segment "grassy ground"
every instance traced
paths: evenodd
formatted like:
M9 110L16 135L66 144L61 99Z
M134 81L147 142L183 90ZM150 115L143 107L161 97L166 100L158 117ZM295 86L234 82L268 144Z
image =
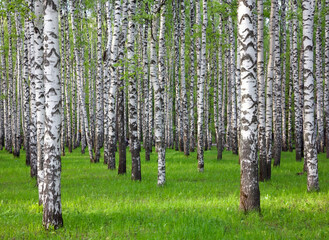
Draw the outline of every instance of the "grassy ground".
M117 171L109 171L103 163L93 164L89 162L87 154L82 156L77 148L73 153L62 158L62 202L64 227L56 231L45 231L42 226L42 207L38 207L35 180L29 177L29 168L24 165L24 152L18 160L1 150L0 155L0 239L42 239L46 238L65 239L329 239L329 163L324 154L319 155L320 193L306 193L306 175L299 176L295 174L301 171L303 163L294 162L294 153L282 153L281 167L272 169L272 181L260 184L261 196L261 214L253 213L246 215L238 211L239 199L239 172L238 157L228 152L223 152L223 160L217 162L215 149L205 152L205 173L197 173L196 152L187 157L170 149L167 153L167 184L163 187L157 187L157 170L156 155L153 150L150 163L142 160L142 182L131 182L130 177L131 170L130 157L128 153L128 173L124 176L118 176ZM140 155L144 160L144 151Z

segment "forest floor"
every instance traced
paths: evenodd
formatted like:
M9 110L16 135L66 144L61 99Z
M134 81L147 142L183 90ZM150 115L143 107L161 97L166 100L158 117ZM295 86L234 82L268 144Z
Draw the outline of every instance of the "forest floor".
M306 175L296 175L303 169L303 163L294 161L294 153L282 153L281 166L272 169L272 181L260 183L261 201L261 214L255 213L244 214L239 211L239 172L238 157L229 152L223 152L223 160L217 161L215 146L213 149L205 152L205 172L200 174L197 170L196 152L187 157L180 152L168 150L166 155L167 167L167 184L163 187L157 187L157 166L155 150L151 155L151 162L144 161L144 151L141 152L142 166L142 182L134 182L130 180L131 168L130 154L127 155L127 174L119 177L116 171L109 171L104 163L93 164L89 162L88 154L81 155L80 148L62 158L62 203L64 227L56 231L45 231L42 225L42 207L38 206L38 196L35 179L29 177L29 167L25 166L25 156L23 151L20 158L15 158L4 151L0 151L0 239L329 239L329 163L324 154L319 154L319 168L320 192L308 193L306 189Z

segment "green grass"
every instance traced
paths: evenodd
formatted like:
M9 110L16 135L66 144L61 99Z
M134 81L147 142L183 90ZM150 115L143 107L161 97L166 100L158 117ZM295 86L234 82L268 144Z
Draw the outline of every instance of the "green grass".
M35 180L29 177L29 168L24 165L24 152L19 159L3 151L0 152L0 239L43 239L47 238L64 239L328 239L329 235L329 165L324 154L319 154L319 174L321 191L317 193L306 193L306 175L299 176L295 174L301 171L303 163L294 161L294 153L282 153L281 167L272 169L272 181L260 183L261 199L261 214L256 213L244 214L239 211L239 172L238 157L229 152L223 152L223 160L217 162L215 149L205 152L205 173L197 172L196 152L186 158L182 153L168 150L166 155L167 165L167 184L163 187L157 187L157 167L155 150L151 155L151 162L144 162L144 152L141 153L142 163L142 182L134 182L130 180L131 166L129 153L128 158L127 175L118 176L117 171L110 171L103 163L90 164L87 154L81 155L77 148L73 153L62 158L62 203L64 227L56 231L45 231L42 225L42 207L38 206L38 196Z

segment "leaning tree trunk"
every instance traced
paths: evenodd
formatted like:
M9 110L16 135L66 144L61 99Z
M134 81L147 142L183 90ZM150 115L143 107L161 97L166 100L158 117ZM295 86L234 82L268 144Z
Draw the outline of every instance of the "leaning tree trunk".
M198 137L198 151L197 155L198 161L198 170L203 173L204 169L204 156L203 131L204 109L204 103L203 99L204 95L204 87L206 68L206 38L207 16L207 0L203 0L203 21L202 26L201 43L201 47L198 39L197 44L198 68L198 80L197 105L198 119L197 123L198 133L197 131ZM201 17L199 0L196 0L196 4L197 24L201 24Z
M252 14L254 5L254 0L249 0L245 1L239 0L238 7L238 39L240 43L241 69L241 127L240 148L239 146L241 169L240 192L240 209L246 212L252 210L256 210L260 211L260 194L258 180L258 173L257 140L257 82L255 68L253 67L256 63L256 50L255 41L253 33L254 29L252 18Z
M59 50L59 41L58 34L59 30L58 17L58 0L53 0L52 2L44 1L44 44L45 62L44 66L45 108L45 125L44 148L44 152L45 194L43 212L43 224L47 230L52 227L56 229L63 225L61 202L61 152L60 145L61 107L61 93L59 63L60 59Z
M264 42L263 33L264 29L263 10L263 0L258 0L257 3L258 22L257 43L257 68L258 90L258 145L259 155L260 181L264 181L266 178L266 145L265 130L266 124L265 117L266 119L265 110L265 89L264 66Z
M307 164L307 191L319 191L318 168L317 151L315 142L316 138L315 124L314 117L314 91L313 62L313 36L314 14L314 8L315 2L312 0L305 0L302 2L303 12L303 36L304 58L304 69L303 73L304 79L304 132L305 160Z

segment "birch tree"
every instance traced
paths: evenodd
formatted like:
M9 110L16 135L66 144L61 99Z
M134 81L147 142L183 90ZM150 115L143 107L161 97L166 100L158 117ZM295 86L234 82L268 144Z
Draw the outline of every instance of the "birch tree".
M92 144L89 129L88 119L87 114L85 102L85 93L83 90L83 76L81 68L81 56L80 52L79 47L77 44L76 34L78 30L75 16L75 12L76 0L71 0L71 17L73 38L74 50L75 59L77 66L77 79L78 93L79 91L78 97L78 101L81 109L79 110L82 114L81 119L82 119L81 124L86 136L86 139L88 146L89 157L91 162L94 162L95 160L93 156Z
M44 126L45 118L45 96L43 64L44 64L43 39L43 28L44 24L43 20L43 6L41 0L35 0L34 12L36 17L34 26L35 36L34 46L35 54L34 70L35 74L36 94L37 133L37 176L39 196L39 206L43 203L44 198L43 194L44 188L44 135L45 124Z
M181 32L180 39L181 53L180 57L181 77L180 86L181 96L180 101L181 99L180 107L181 105L181 111L182 117L181 115L183 130L182 128L183 134L184 153L187 157L189 154L189 134L188 136L189 130L188 112L187 99L186 87L185 78L185 7L184 0L182 0L180 8L181 12L181 17L180 34Z
M257 146L256 142L257 136L257 85L256 74L254 66L256 63L256 49L254 35L254 28L252 15L253 9L255 5L253 0L246 0L248 1L239 0L238 5L238 39L240 44L241 66L241 127L240 148L239 146L241 169L240 192L240 209L246 212L252 210L256 210L260 211L260 194L258 180L258 169Z
M294 104L295 116L295 139L296 159L297 161L301 161L301 154L302 148L301 150L302 145L301 138L302 138L300 128L301 130L301 125L302 121L301 117L300 98L299 90L298 73L298 66L297 68L298 60L297 39L297 0L292 0L293 4L293 23L292 44L293 51L292 58L292 78L294 82L293 84L294 92L294 100L295 106Z
M315 75L316 77L316 96L317 102L316 106L317 126L317 147L319 151L320 152L324 152L324 139L323 112L323 80L322 53L322 40L321 33L322 35L321 22L321 1L319 0L317 2L317 16L316 39L316 49L315 53L316 59L316 65L315 63L316 69Z
M272 120L273 108L272 99L273 89L274 61L275 45L274 47L275 41L275 17L277 5L277 0L271 1L270 29L270 34L269 57L267 75L267 85L266 87L267 91L266 96L267 94L266 109L266 151L267 156L266 159L266 174L264 177L265 180L271 179L271 173L272 151Z
M274 69L275 73L274 78L274 99L273 103L274 114L273 118L274 130L274 139L273 150L274 166L279 166L281 157L282 139L282 119L281 114L282 116L281 108L282 110L281 99L281 90L282 92L281 85L281 65L280 48L279 33L280 33L277 27L275 31L274 42L274 64L275 68ZM279 8L277 5L276 10L275 26L279 26Z
M223 26L222 19L222 15L220 12L219 16L219 20L218 29L219 33L218 50L218 65L217 86L217 95L218 93L217 101L218 107L217 105L218 113L218 127L217 152L217 160L222 159L222 152L223 148L222 143L223 145L222 138L222 130L224 127L222 113L223 105L222 94L223 70L222 65L223 61L222 56L222 38L223 40L222 33L222 24ZM219 2L222 3L222 1Z
M129 85L128 89L129 95L129 99L128 103L129 109L129 120L130 142L130 148L132 159L132 171L131 180L137 180L141 181L141 165L139 147L137 127L137 81L135 71L135 54L134 50L135 36L135 28L136 28L135 24L134 19L136 4L136 0L129 0L128 14L129 16L128 30L127 47L128 74L129 76Z
M257 68L258 90L258 142L260 170L260 181L264 181L266 176L266 145L265 130L266 124L265 117L266 119L265 110L265 89L264 66L264 38L263 34L264 30L263 9L263 0L258 0L257 3L258 26L257 33Z
M204 94L204 87L206 67L206 62L205 64L206 56L206 38L207 16L207 0L203 0L203 21L202 25L201 44L199 38L196 42L198 67L197 72L198 76L197 85L198 90L197 91L197 111L198 115L197 124L197 131L198 147L197 151L198 165L198 170L203 173L204 169L204 157L203 130L204 108L203 98ZM196 0L196 11L197 21L196 23L201 25L201 18L200 5L199 0Z
M195 14L195 2L194 0L190 0L190 34L191 38L190 55L190 60L191 64L190 69L190 92L189 113L189 143L190 151L193 152L195 151L195 135L194 128L195 130L194 121L194 91L195 73L194 52L195 54L194 47L195 47L193 34L194 35Z
M29 70L30 80L30 150L31 172L31 176L36 177L37 175L37 132L36 125L37 121L36 108L36 87L35 82L36 80L34 70L35 55L34 46L34 25L32 21L30 19L29 24L29 30L30 38L28 43L29 55L29 66L30 72ZM35 10L34 9L34 2L30 0L29 6L31 11Z
M109 145L109 157L107 161L109 169L115 169L115 159L116 137L116 102L117 82L117 67L118 49L119 33L120 29L119 28L121 12L121 0L115 0L114 9L114 24L112 40L111 53L111 62L110 67L111 79L111 83L109 91L109 102L108 119L108 123L109 131L107 140Z
M325 93L324 91L325 97L325 102L328 103L329 101L329 12L326 12L325 19ZM329 158L329 110L329 104L325 104L325 117L326 125L325 129L326 129L325 135L326 135L325 139L326 145L326 157ZM325 6L329 6L329 0L325 0Z
M307 191L319 191L318 168L317 151L315 142L316 136L314 116L314 79L313 66L314 62L313 58L313 37L314 13L315 1L311 0L306 0L302 2L303 14L303 38L304 60L304 69L303 73L304 79L304 132L305 160L307 164Z
M44 57L44 72L45 104L45 125L44 148L44 171L45 187L44 192L45 194L43 212L43 224L47 230L52 227L56 229L63 225L61 202L61 151L60 147L61 109L61 94L59 63L60 59L59 50L59 41L58 34L59 30L58 17L58 0L53 0L49 1L44 1Z
M159 186L164 185L166 180L165 165L165 153L164 130L164 86L166 77L164 60L165 58L165 16L166 12L165 5L162 6L162 11L160 15L160 24L159 47L159 62L157 70L156 49L156 39L153 37L157 36L156 31L157 25L156 27L157 21L153 20L150 55L151 59L150 71L151 81L152 81L155 95L155 134L156 150L158 154L158 180L157 182ZM155 16L157 8L161 8L160 7L161 2L156 1L154 6L153 13L153 17ZM188 144L183 146L188 148ZM183 84L182 80L180 84ZM184 147L184 151L186 150ZM188 124L188 122L185 123Z
M103 139L102 137L104 133L103 131L104 127L103 100L103 85L102 80L103 82L102 65L102 41L101 12L101 1L97 0L97 67L96 90L96 117L95 148L95 162L99 162L100 156L100 149L102 145Z

